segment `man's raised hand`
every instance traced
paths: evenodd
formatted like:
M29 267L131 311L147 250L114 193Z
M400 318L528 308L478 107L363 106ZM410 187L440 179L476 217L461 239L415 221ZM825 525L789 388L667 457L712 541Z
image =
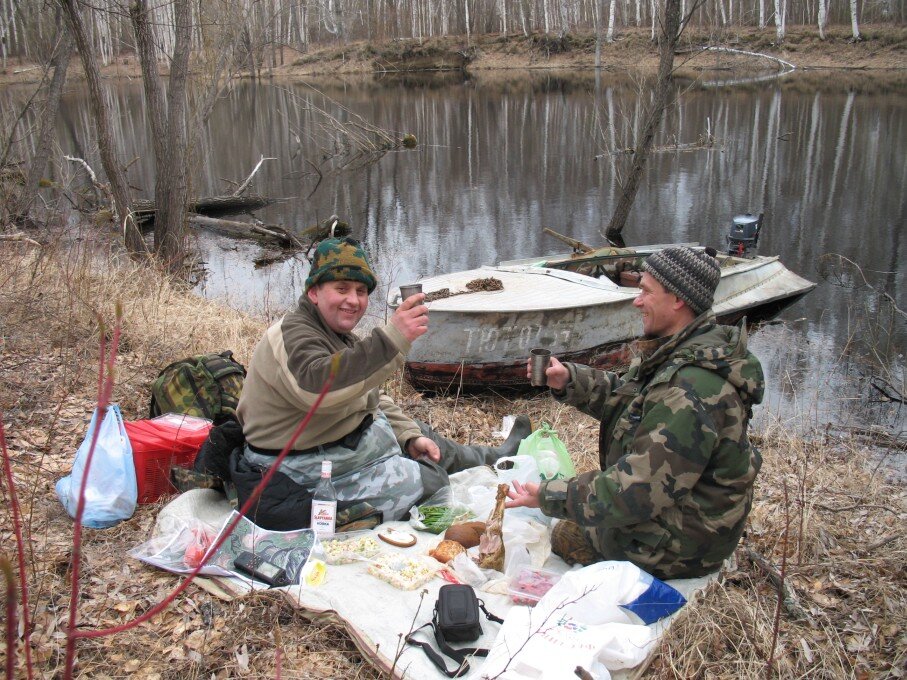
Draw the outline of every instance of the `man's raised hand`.
M549 365L545 374L548 387L555 390L563 390L570 381L570 374L568 369L555 357L551 356ZM531 360L527 360L526 369L526 375L527 379L531 379Z
M390 321L406 338L410 343L427 331L428 323L428 307L423 304L425 297L424 292L411 296L402 302L391 317Z

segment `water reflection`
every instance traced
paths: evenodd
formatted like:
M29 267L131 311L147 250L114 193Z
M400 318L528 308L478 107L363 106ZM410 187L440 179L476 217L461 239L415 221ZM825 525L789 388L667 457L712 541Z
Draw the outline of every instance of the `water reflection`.
M600 243L617 198L619 179L631 160L624 150L640 127L649 91L624 77L579 78L537 73L515 80L409 75L316 83L317 91L298 83L235 84L215 109L196 154L193 191L200 195L221 193L246 176L261 155L279 159L264 165L254 181L256 192L288 199L256 213L258 219L291 227L306 227L334 213L345 217L372 252L384 284L562 249L541 233L545 226L592 244ZM654 154L624 235L628 243L695 242L722 246L733 215L745 211L767 213L760 252L779 254L790 268L816 281L820 256L833 251L861 264L873 286L905 307L905 190L907 186L907 95L902 83L884 83L874 92L865 80L848 89L827 78L816 82L791 76L780 82L719 90L682 86L655 143L665 150ZM816 290L786 314L798 323L761 331L753 341L770 374L772 411L811 408L819 422L832 410L845 420L856 412L853 401L837 402L845 346L852 350L856 318L870 316L878 294L869 289L847 290L822 282ZM300 296L306 266L296 259L258 271L252 266L258 247L201 234L197 241L211 272L198 290L208 297L224 297L239 308L276 314ZM350 114L318 92L381 128L418 137L417 150L389 152L378 162L351 173L329 175L330 157L337 149L312 103L344 121ZM138 83L107 89L122 159L133 159L129 179L143 197L152 197L152 154L146 144L148 124ZM80 91L69 93L59 133L63 150L89 159L97 169L88 110ZM668 148L695 142L708 133L716 139L712 149L676 153ZM907 347L905 324L894 322L890 340L895 347ZM871 390L858 385L845 393L868 404ZM311 162L325 173L315 194L306 199L316 181Z

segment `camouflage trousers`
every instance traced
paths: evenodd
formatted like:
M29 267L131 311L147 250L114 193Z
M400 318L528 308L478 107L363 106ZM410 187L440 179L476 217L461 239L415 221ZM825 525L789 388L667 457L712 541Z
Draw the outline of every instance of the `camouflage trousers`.
M383 514L385 520L397 520L406 517L410 508L421 498L424 492L419 463L403 455L389 422L384 414L379 411L372 425L365 430L356 449L352 450L339 445L320 448L317 453L287 457L281 463L279 471L311 493L320 478L321 460L332 461L332 479L339 501L363 501ZM248 463L266 468L273 463L274 457L253 452L247 446L243 454Z
M585 566L608 559L596 550L587 532L579 525L569 520L559 520L552 529L551 542L552 552L561 557L569 565L579 564Z

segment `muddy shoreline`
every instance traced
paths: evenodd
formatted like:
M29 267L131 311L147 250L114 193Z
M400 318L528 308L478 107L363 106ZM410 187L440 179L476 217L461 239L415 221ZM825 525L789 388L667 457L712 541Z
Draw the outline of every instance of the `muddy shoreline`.
M503 36L496 34L474 36L468 42L465 36L385 41L354 41L343 44L314 45L305 53L285 47L274 66L265 66L255 74L240 71L239 78L305 78L321 76L347 76L357 74L430 73L442 71L459 71L483 78L519 78L518 71L567 71L592 77L596 71L594 34L582 33L561 38L540 34ZM822 42L813 26L790 26L785 41L779 45L773 28L729 30L718 36L693 29L685 33L675 64L677 76L696 79L704 74L770 72L779 68L777 63L765 58L722 52L703 52L703 46L714 46L759 54L792 63L798 71L828 79L828 72L907 83L907 26L867 25L861 28L863 39L853 43L848 27L832 26ZM648 28L621 29L613 43L601 45L601 71L610 74L654 75L659 57ZM40 82L43 72L40 65L11 58L0 74L0 84ZM136 56L125 53L101 69L107 79L133 79L141 76ZM69 74L70 83L82 79L81 64L74 59Z

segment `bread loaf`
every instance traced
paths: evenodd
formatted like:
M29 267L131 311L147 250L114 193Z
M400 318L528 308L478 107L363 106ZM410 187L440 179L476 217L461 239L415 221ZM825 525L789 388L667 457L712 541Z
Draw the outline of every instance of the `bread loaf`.
M451 540L443 540L428 554L433 558L445 564L461 553L465 552L465 548L458 542Z
M465 522L467 523L455 524L448 528L444 535L445 540L455 541L467 549L479 544L479 541L486 528L485 522L480 521Z

